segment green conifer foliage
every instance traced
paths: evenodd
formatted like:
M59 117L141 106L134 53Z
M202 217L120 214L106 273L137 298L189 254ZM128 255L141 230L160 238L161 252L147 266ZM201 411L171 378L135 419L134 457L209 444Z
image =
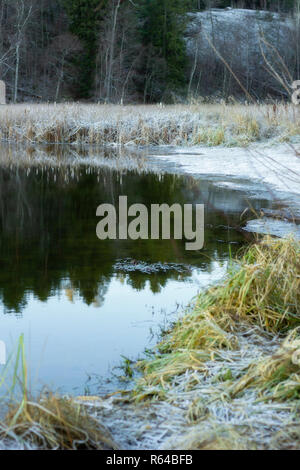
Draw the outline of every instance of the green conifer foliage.
M70 24L69 28L71 33L75 34L81 40L83 47L83 53L74 58L75 63L78 68L78 74L76 86L76 93L78 98L89 98L94 84L94 78L95 64L97 45L97 36L100 22L108 0L62 0L63 5L68 16Z
M165 97L169 97L171 91L175 92L183 88L186 82L185 77L187 61L185 44L183 35L185 30L186 22L186 15L190 2L183 0L141 0L138 2L139 8L141 40L146 52L144 58L143 69L143 81L144 97L145 101L153 101Z

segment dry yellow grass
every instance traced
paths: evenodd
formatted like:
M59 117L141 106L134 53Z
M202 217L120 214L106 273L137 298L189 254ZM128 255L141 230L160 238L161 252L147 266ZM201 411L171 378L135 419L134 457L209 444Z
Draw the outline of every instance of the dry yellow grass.
M11 438L20 439L35 448L48 449L76 450L80 449L93 450L109 450L118 449L117 445L114 441L109 431L97 420L90 416L83 406L71 400L58 397L54 395L48 395L36 401L27 401L21 406L10 406L10 409L1 425L1 431L0 436L2 439Z
M253 387L259 390L261 398L265 400L278 400L283 401L291 399L300 399L300 331L299 327L291 331L278 350L274 355L265 357L257 363L250 365L246 373L232 386L232 395L235 396L243 392L246 388Z
M92 450L112 450L118 448L108 429L102 425L100 421L91 416L83 404L70 398L57 396L51 393L45 393L36 399L29 399L28 387L27 366L25 355L24 336L20 335L15 356L10 356L0 379L0 388L5 384L8 367L13 366L13 375L8 390L8 396L1 388L2 414L0 424L0 444L7 442L11 446L17 445L32 449L75 450L81 449ZM17 385L21 387L22 398L19 402L20 391L16 392Z
M226 280L223 285L213 287L199 296L193 311L182 318L158 346L159 353L150 361L144 361L138 365L143 369L144 376L140 384L149 386L160 384L164 387L166 381L170 380L175 376L188 370L205 370L205 363L209 358L218 359L221 350L233 350L239 346L236 334L242 324L254 325L270 333L279 333L283 334L300 325L300 243L291 237L287 239L275 239L267 237L260 242L248 248L241 260L233 264Z
M196 103L188 105L170 105L166 106L150 105L129 106L85 104L25 104L0 106L0 140L23 142L89 144L113 144L160 145L164 144L181 145L246 145L254 141L272 138L287 141L293 136L300 134L299 107L286 104L271 105L209 104Z
M257 446L247 437L247 430L240 429L238 433L233 426L222 426L212 426L210 430L203 430L200 426L192 431L188 432L176 441L175 449L186 450L204 450L208 451L225 450L256 450Z
M186 425L181 434L175 434L165 444L164 448L191 450L299 449L300 429L298 423L300 388L300 243L291 237L287 239L275 239L267 237L245 250L243 257L233 264L223 285L214 287L200 295L193 311L178 321L160 343L154 357L139 363L144 375L139 379L132 395L133 403L142 400L155 401L155 406L169 405L180 408L186 406Z

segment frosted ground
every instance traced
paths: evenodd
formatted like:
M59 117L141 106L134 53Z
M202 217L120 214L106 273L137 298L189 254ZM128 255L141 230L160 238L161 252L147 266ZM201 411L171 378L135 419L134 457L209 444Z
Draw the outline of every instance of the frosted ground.
M259 43L259 34L262 30L276 41L276 46L283 47L286 42L287 35L291 33L294 24L292 19L285 14L267 11L261 11L246 9L230 9L232 8L222 9L215 8L201 12L193 13L189 14L190 19L188 29L188 33L196 33L201 26L209 36L214 35L214 40L219 40L223 42L229 39L236 38L240 41L239 46L240 56L237 60L243 59L246 60L249 50L259 52L258 41ZM187 43L191 49L195 49L194 40L190 39ZM241 23L245 26L241 29Z
M99 419L112 432L117 443L124 449L190 449L210 447L217 435L223 439L223 445L226 449L226 441L230 441L230 449L264 449L269 448L276 449L280 444L280 432L294 424L293 405L285 403L269 403L257 402L255 393L250 391L244 399L227 400L223 381L218 383L217 377L229 368L237 375L250 364L259 360L267 354L273 355L279 345L279 340L262 334L258 328L244 327L239 336L240 348L235 351L223 351L222 361L209 361L199 370L187 370L185 374L175 377L168 388L168 400L159 400L150 402L133 404L125 397L116 395L106 399L95 397L83 397L78 400L85 405L93 416ZM193 417L193 410L201 416L198 423ZM225 397L220 400L222 393Z

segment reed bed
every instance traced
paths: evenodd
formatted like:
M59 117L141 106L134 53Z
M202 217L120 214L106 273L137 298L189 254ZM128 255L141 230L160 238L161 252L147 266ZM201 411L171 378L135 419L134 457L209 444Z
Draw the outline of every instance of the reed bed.
M295 438L299 413L298 400L259 400L257 388L246 387L237 397L231 393L232 387L245 373L251 365L275 354L280 346L281 339L254 326L242 324L236 334L240 347L234 350L220 349L218 359L212 356L199 368L188 367L185 371L156 385L150 385L140 380L133 394L116 395L103 400L85 399L84 404L91 412L96 414L103 424L112 428L115 438L124 449L179 449L186 450L197 449L201 450L242 449L282 449L299 447L299 439Z
M209 104L198 103L187 105L142 105L132 106L85 104L25 104L0 106L0 139L5 141L37 143L66 143L76 145L83 144L112 145L230 145L247 145L252 142L274 139L278 141L293 141L300 133L299 107L287 104L260 105L220 104Z

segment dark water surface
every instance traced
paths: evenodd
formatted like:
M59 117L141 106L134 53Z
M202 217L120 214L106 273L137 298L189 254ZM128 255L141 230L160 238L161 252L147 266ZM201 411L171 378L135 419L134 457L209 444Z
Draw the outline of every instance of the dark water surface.
M0 166L0 339L5 341L9 353L13 350L20 334L24 333L32 387L35 391L45 385L53 389L78 394L86 392L97 393L100 382L97 376L108 377L114 366L119 365L121 355L134 359L157 340L154 335L168 321L176 317L199 290L222 278L225 274L230 251L233 256L246 240L245 235L238 230L241 212L249 205L248 194L223 187L218 187L205 180L169 174L163 175L81 165L54 167L37 165L16 165L12 163ZM148 207L153 203L205 203L205 247L199 252L185 251L185 242L176 240L100 241L96 236L96 207L105 202L117 204L119 195L128 195L128 204L143 203ZM270 207L270 201L251 197L252 208ZM102 390L108 390L114 385L102 382Z

